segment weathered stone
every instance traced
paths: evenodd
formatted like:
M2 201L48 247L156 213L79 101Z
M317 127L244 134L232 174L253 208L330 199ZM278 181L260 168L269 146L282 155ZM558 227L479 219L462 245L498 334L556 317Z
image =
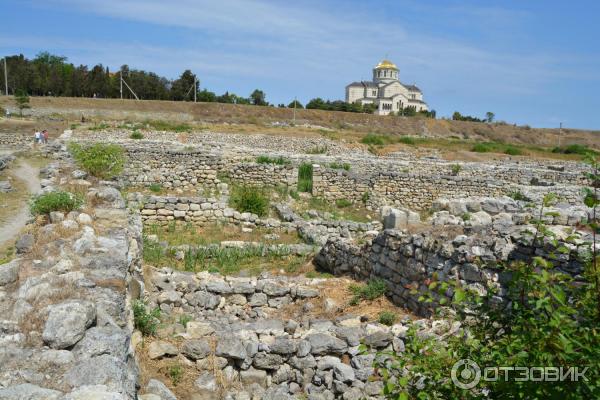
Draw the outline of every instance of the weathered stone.
M249 386L253 384L257 384L260 386L265 387L267 382L267 375L266 371L252 368L247 369L249 370L244 370L240 372L240 376L242 384Z
M193 339L184 341L181 352L190 359L195 360L202 359L208 356L211 352L211 345L207 340L203 339Z
M19 275L20 265L20 259L15 259L8 263L0 265L0 286L4 286L13 283L17 281Z
M215 331L211 324L206 322L191 321L186 324L186 333L190 339L201 338L210 335L215 332Z
M58 400L62 399L63 393L58 391L44 388L28 383L18 385L0 388L0 399L7 400Z
M177 400L176 396L169 390L165 384L158 380L154 379L150 379L148 383L145 388L145 392L159 396L163 400Z
M246 351L245 347L240 339L231 337L233 338L219 338L215 354L222 357L237 360L242 360L246 358Z
M311 344L311 354L315 355L334 354L342 354L348 349L347 344L343 341L327 334L321 333L307 335L306 340Z
M178 352L177 348L172 344L167 342L161 341L153 341L148 348L148 355L150 359L154 359L173 356L177 356Z
M86 301L71 300L57 305L50 306L48 318L43 331L42 337L45 343L51 347L57 349L61 349L69 347L78 342L84 335L85 331L94 321L96 317L96 308L93 303Z

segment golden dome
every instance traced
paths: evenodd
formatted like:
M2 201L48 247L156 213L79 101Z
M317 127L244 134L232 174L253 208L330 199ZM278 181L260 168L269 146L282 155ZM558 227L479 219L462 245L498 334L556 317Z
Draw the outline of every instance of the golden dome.
M375 68L376 69L393 69L398 70L398 67L392 62L388 60L385 59L380 62L379 62Z

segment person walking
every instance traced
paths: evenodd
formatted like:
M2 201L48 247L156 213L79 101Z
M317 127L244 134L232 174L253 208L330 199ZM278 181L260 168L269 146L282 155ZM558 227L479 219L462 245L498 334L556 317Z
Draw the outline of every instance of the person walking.
M41 132L39 130L35 130L34 137L34 143L36 144L40 143L41 139Z
M45 144L49 143L48 142L49 134L47 130L43 130L42 135L44 145Z

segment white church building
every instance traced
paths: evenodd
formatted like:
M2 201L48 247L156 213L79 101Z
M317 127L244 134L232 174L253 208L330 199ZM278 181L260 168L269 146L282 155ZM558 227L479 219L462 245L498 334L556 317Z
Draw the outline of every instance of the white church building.
M395 113L408 107L413 107L417 112L423 110L428 111L428 106L423 100L423 95L421 91L417 86L404 84L399 81L399 69L395 64L388 60L383 60L373 68L373 81L366 81L354 82L346 86L346 92L345 101L349 103L375 104L377 107L374 114L381 115L387 115L391 112Z

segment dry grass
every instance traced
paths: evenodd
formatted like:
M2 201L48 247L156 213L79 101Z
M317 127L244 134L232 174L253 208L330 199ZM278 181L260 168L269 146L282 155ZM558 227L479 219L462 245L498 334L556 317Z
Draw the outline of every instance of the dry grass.
M196 122L195 129L201 129L216 124L228 123L222 128L247 133L254 132L297 135L308 133L314 136L317 130L298 127L279 128L271 127L271 122L291 122L293 111L287 108L261 107L242 105L210 103L195 103L166 101L66 98L40 97L31 97L31 104L34 109L52 109L53 113L60 112L64 121L55 122L65 128L70 122L79 122L82 113L89 109L90 114L100 112L105 119L121 120L125 119L142 121L150 119L157 119L156 115L177 122ZM409 135L421 136L426 134L433 137L444 138L456 137L460 139L479 141L502 141L506 143L519 143L549 147L555 146L558 141L559 129L542 129L516 126L507 124L492 124L457 121L413 118L315 110L296 110L296 125L309 124L324 127L345 133L349 131L362 134L369 133L385 134L394 136ZM562 129L562 144L578 143L599 148L598 131ZM12 97L0 98L0 105L12 103ZM52 127L50 122L44 121L45 125Z
M265 243L272 243L293 244L302 242L296 233L288 233L275 229L255 228L250 232L242 232L240 227L232 225L213 224L202 226L198 226L191 224L172 224L167 226L153 225L146 225L144 228L144 234L157 234L159 241L166 241L169 245L174 246L185 244L196 245L203 245L217 243L224 241L267 242ZM274 233L280 236L278 239L273 241L268 241L264 239L264 235Z
M303 308L304 302L299 302L282 307L276 314L276 317L283 318L293 318L308 317L314 319L329 319L333 320L340 316L351 315L367 317L371 321L377 321L379 314L383 311L388 311L396 314L398 321L407 316L411 318L416 318L409 311L393 304L387 297L383 296L374 300L364 300L356 305L350 305L349 302L353 295L349 288L355 281L344 278L334 278L326 280L317 286L321 294L318 298L307 300L313 303L313 309L307 312ZM324 303L326 299L333 300L338 306L338 310L326 311Z
M23 206L27 202L29 195L26 184L20 179L9 169L0 175L0 180L10 180L13 189L7 193L0 193L0 224L4 223L12 218Z
M136 357L140 371L140 381L141 387L145 387L150 379L156 379L162 382L175 394L178 399L186 400L192 398L191 395L198 390L193 384L201 372L196 366L195 362L189 360L183 355L152 360L148 355L148 348L151 343L158 340L169 342L180 349L182 342L180 339L171 338L159 339L151 337L146 337L136 350ZM216 346L216 338L212 337L206 338L211 342L213 353L206 358L212 367L208 369L216 378L221 394L227 389L233 386L239 386L239 382L228 382L224 379L222 371L216 365L214 353ZM169 372L172 366L179 366L181 369L181 380L175 384L170 376Z

